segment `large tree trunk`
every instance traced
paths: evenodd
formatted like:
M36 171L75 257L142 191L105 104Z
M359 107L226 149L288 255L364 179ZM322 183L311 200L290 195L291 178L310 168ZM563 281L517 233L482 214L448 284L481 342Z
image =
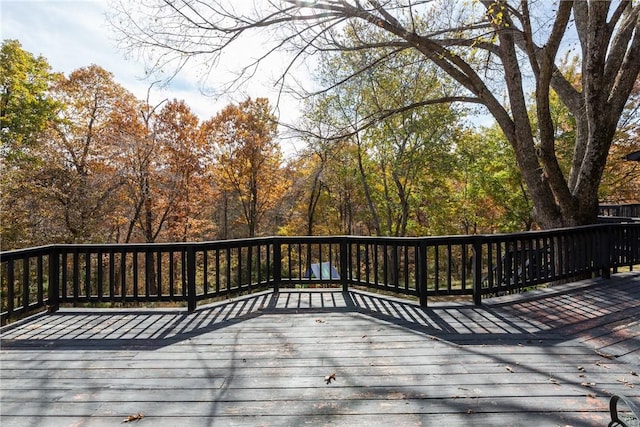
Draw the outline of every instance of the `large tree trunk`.
M306 232L309 236L313 235L313 229L315 217L316 209L319 200L321 195L322 189L321 175L323 168L322 163L314 175L313 181L310 190L309 199L307 205L307 228ZM325 161L321 157L321 162Z
M544 48L538 48L525 41L516 39L510 31L499 31L500 48L499 53L504 68L514 129L508 121L498 121L515 150L517 159L535 206L535 219L544 229L593 223L597 219L599 186L620 115L640 70L640 61L634 60L640 53L640 38L638 9L632 10L630 4L621 4L608 21L609 2L581 1L577 2L563 2L559 8L554 27ZM554 88L575 117L577 128L572 168L568 180L560 170L555 150L554 128L549 109L549 86ZM571 11L572 5L582 49L583 66L582 75L582 92L569 87L554 65L554 60ZM536 79L536 111L538 127L537 134L530 126L516 49L519 43L528 54ZM628 22L612 41L612 31L617 19L626 18ZM499 118L500 111L492 112L495 118Z

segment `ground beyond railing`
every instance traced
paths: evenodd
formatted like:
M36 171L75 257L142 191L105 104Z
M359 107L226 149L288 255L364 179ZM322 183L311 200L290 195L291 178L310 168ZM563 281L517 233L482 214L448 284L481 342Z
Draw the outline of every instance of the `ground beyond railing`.
M346 290L350 287L361 287L417 297L423 307L431 296L471 296L476 305L485 296L521 291L541 284L600 275L607 276L618 267L640 265L640 223L612 223L573 228L510 234L409 238L391 238L344 236L318 237L273 237L197 243L86 245L53 245L0 253L2 324L44 308L56 311L61 304L103 303L109 305L174 302L185 304L190 312L202 301L261 290L314 284L339 286Z

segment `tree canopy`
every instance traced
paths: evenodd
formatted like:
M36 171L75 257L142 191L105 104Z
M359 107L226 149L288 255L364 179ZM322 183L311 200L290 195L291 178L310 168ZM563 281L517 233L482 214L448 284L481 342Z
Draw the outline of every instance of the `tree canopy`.
M19 40L6 40L2 45L0 52L0 140L2 147L2 154L8 156L17 156L24 155L27 149L37 143L36 138L55 114L57 105L49 95L49 89L57 77L51 70L46 58L34 56L30 53L23 50Z
M195 2L184 0L145 0L134 4L120 1L115 4L111 22L120 33L124 47L150 57L155 69L180 68L189 61L201 60L211 70L249 34L259 34L264 42L262 51L247 55L245 64L233 82L239 84L257 71L262 60L277 51L290 51L291 61L283 65L280 82L283 86L295 64L321 52L336 51L357 53L366 51L369 60L351 74L357 76L406 51L418 52L420 60L432 63L458 84L456 88L409 104L385 108L355 124L360 130L380 118L430 104L464 102L483 106L493 117L513 149L519 168L534 206L535 220L543 227L567 226L592 222L596 219L599 187L617 126L640 70L640 4L631 0L599 1L474 0L470 1L430 0L417 1L395 0L287 0L257 4L252 7L236 2L217 1ZM551 88L575 119L576 127L569 171L562 170L558 157L555 129L550 107ZM580 74L577 82L560 71L560 52L571 49L580 60ZM533 109L527 95L534 91ZM353 35L349 38L341 37L346 31ZM347 82L351 76L346 76L339 84Z
M217 166L216 180L225 199L231 194L238 201L248 236L253 237L259 233L259 227L266 213L275 207L287 180L281 169L282 158L280 147L276 139L277 120L270 110L269 101L265 98L249 99L237 105L229 105L214 117L203 124L203 129L210 144L214 162Z
M204 121L194 114L185 100L166 100L154 106L137 98L116 82L111 73L97 65L84 66L66 75L56 73L45 89L28 85L29 73L16 76L16 84L50 104L50 113L30 118L39 124L26 133L10 121L3 122L7 144L3 141L0 162L0 235L2 250L53 243L156 242L224 239L277 234L343 234L409 236L520 231L533 228L532 202L517 164L514 150L499 126L471 127L465 120L466 111L451 104L426 105L380 117L360 129L357 118L371 118L385 109L442 91L452 82L428 63L414 60L417 54L408 50L382 68L373 68L339 85L332 84L351 74L362 58L343 52L326 52L316 78L332 87L304 103L300 152L283 155L272 105L266 98L251 98L228 106ZM640 117L637 113L640 86L636 85L614 138L600 188L602 202L640 203L640 163L623 161L624 154L640 150ZM551 105L559 167L569 172L578 125L568 109L551 90ZM20 51L1 58L2 69L11 69L13 62L31 55ZM563 73L579 80L578 73L569 62L562 67ZM41 58L43 67L48 70L46 59ZM533 103L528 114L535 116Z

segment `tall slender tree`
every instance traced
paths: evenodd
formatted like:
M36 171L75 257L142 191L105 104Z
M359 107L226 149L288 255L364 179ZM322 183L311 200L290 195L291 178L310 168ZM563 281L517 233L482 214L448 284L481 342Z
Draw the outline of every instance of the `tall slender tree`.
M276 206L283 193L287 180L282 171L282 154L276 138L277 122L266 98L248 99L237 105L229 105L214 117L203 124L202 129L209 146L213 151L214 167L224 199L231 197L237 201L241 209L242 220L246 226L245 236L252 237L256 236L263 217Z
M35 172L34 182L42 189L42 195L48 202L56 218L61 221L66 231L64 240L68 242L87 242L104 240L107 233L102 227L109 224L114 213L111 207L117 204L118 191L124 183L121 163L117 160L123 156L122 140L113 137L113 119L119 104L127 95L126 90L115 82L111 73L95 65L74 70L67 78L61 79L54 89L54 95L64 107L60 113L59 118L50 129L47 145L39 150L40 167Z
M205 166L202 161L206 153L204 136L199 127L199 119L183 101L174 100L164 105L159 113L154 125L154 134L159 145L158 158L162 159L162 165L155 169L156 189L161 193L163 201L161 209L167 220L167 237L172 240L186 241L199 237L204 227L202 215L204 204L209 200Z
M40 210L41 201L30 196L34 189L29 178L38 166L38 160L35 152L43 141L47 129L56 118L56 114L60 106L51 95L51 87L60 76L52 72L49 64L44 57L36 57L23 49L18 40L4 40L0 49L0 207L0 238L3 249L39 244L47 240L47 230L39 229L41 218L33 213Z
M453 163L450 155L455 145L463 113L450 105L433 105L410 109L378 120L363 130L354 125L360 117L374 117L380 111L393 109L398 105L407 105L445 92L452 82L439 74L436 68L411 50L380 60L377 67L353 75L370 61L366 52L349 53L341 52L324 54L316 76L320 83L332 88L317 96L322 101L312 103L311 111L305 115L306 132L319 148L329 146L333 135L346 133L357 148L357 173L366 198L375 233L379 235L402 236L415 232L416 211L427 194L433 191L432 184L444 175L449 174ZM356 37L351 30L344 35L347 40Z

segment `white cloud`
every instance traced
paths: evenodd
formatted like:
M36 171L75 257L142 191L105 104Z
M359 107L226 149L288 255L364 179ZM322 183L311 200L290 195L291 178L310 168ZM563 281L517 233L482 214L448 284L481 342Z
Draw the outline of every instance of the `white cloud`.
M35 55L43 55L55 71L67 74L76 69L93 64L98 65L115 75L115 80L140 99L145 99L151 81L145 79L145 67L143 63L125 58L125 54L117 48L114 35L106 20L107 0L0 0L1 14L1 39L16 39L20 41L24 49ZM273 104L277 101L273 88L268 86L265 81L254 82L241 93L221 99L203 95L201 91L197 70L184 69L166 88L153 88L151 102L156 103L165 98L183 99L202 120L210 118L230 102L238 102L250 95L254 97L267 96ZM298 108L288 101L281 110L281 117L286 121L291 121L291 115L297 115ZM214 75L206 82L215 86ZM243 56L251 52L242 52Z
M16 39L20 41L24 49L35 55L43 55L55 71L67 74L76 69L93 64L98 65L114 74L115 80L130 91L140 99L145 99L150 82L145 79L145 68L143 63L125 59L125 55L116 47L112 33L105 19L106 1L95 0L91 1L50 1L1 0L2 15L2 39ZM184 99L201 118L206 119L215 114L220 107L211 98L203 96L199 91L196 83L181 82L181 90L175 91L169 88L152 92L155 101L165 98L175 98Z
M145 65L133 59L126 59L125 54L117 48L114 34L106 21L107 0L0 0L0 34L3 39L18 39L25 50L37 56L42 55L49 63L54 71L67 74L79 68L95 64L112 73L116 81L141 100L145 100L152 80L145 79ZM278 100L277 92L272 86L275 70L282 65L283 58L270 58L264 63L262 78L253 80L240 91L222 98L202 95L200 83L201 70L185 68L174 78L168 87L162 88L156 85L151 92L150 102L153 106L165 99L182 99L203 120L209 119L230 103L239 103L247 97L268 97L273 106ZM229 54L224 66L212 73L207 82L214 90L216 84L223 85L228 68L234 64L240 64L238 56L251 55L244 44L245 49L236 49ZM278 112L281 120L286 123L293 123L298 119L300 110L299 103L291 98L285 97L278 106ZM296 151L296 140L288 138L281 141L284 152L289 155ZM216 82L216 73L220 81Z

